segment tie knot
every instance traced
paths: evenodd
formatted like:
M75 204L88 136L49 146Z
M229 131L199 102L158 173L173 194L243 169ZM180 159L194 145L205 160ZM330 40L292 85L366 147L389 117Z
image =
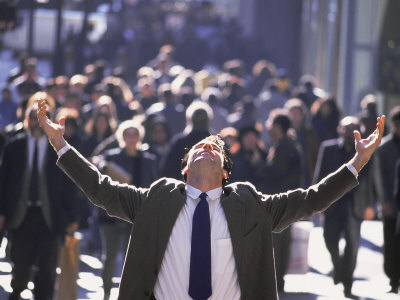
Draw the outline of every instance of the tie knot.
M200 194L199 197L201 200L206 200L207 194L203 192L203 193Z

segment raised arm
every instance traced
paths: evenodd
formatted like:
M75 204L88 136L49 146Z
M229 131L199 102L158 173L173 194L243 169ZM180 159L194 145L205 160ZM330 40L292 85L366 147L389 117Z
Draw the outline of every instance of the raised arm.
M140 210L146 199L146 190L125 184L120 184L109 177L100 173L97 168L72 147L70 150L65 153L58 159L57 164L83 192L92 203L106 210L110 216L114 216L129 222L133 222L137 211ZM65 124L64 118L60 120L58 124L51 121L46 114L46 104L45 100L40 100L38 104L38 109L37 114L40 126L48 137L50 143L57 152L68 144L64 138Z
M56 152L63 148L67 143L64 138L65 126L65 118L61 117L58 124L51 121L48 117L46 113L46 103L45 99L38 100L38 106L37 115L40 127L41 127L47 136L51 145L52 145Z
M385 115L381 116L383 117L378 117L375 131L371 134L365 139L361 139L360 131L354 131L355 145L356 153L354 157L352 158L350 162L359 173L363 167L369 160L374 152L378 147L381 141L383 134L384 129Z

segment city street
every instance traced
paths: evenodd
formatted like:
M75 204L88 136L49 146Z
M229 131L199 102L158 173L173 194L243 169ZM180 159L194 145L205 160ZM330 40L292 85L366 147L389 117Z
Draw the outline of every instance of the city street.
M280 300L329 300L344 299L342 284L334 285L330 274L332 267L329 256L324 244L321 227L313 227L310 233L308 251L308 272L304 274L288 274L285 278L286 283L285 292L280 294ZM362 242L359 250L358 261L355 273L355 281L353 287L353 293L361 299L372 300L381 300L400 299L400 295L388 294L389 286L388 281L382 270L383 260L381 252L383 243L381 221L365 221L362 226ZM83 247L80 257L80 267L79 278L77 282L79 289L79 299L102 299L103 295L100 273L102 265L100 260L95 256L89 256ZM0 253L0 299L7 299L7 293L10 292L11 266L5 259L5 243L3 243ZM120 277L116 276L113 280L114 284L111 295L111 299L116 299ZM23 299L30 299L32 295L31 290L24 290ZM118 264L123 263L121 255ZM33 283L28 286L32 289Z
M236 0L114 0L100 1L0 0L0 230L0 300L7 300L10 296L13 269L10 252L16 265L14 284L16 294L31 280L21 295L22 300L43 300L117 300L126 251L121 249L116 262L106 260L104 271L106 295L103 290L103 250L116 254L119 237L126 243L127 236L115 231L98 210L105 207L110 216L129 217L135 225L132 244L134 262L128 261L122 289L140 287L131 297L148 296L156 289L158 297L189 298L189 275L212 275L212 300L233 300L227 292L218 293L218 284L248 299L274 297L274 278L260 274L274 275L271 247L275 246L280 300L345 300L343 281L346 285L346 296L361 300L400 300L400 293L388 293L397 288L384 273L383 249L387 255L385 270L397 269L397 240L391 242L390 235L398 234L399 217L390 230L385 220L385 249L381 218L399 216L399 156L397 150L399 136L400 78L400 20L400 0L371 1L306 0L296 1ZM183 179L189 200L191 185L214 201L215 210L211 207L211 234L195 232L197 217L192 208L173 226L171 258L160 267L164 242L168 241L168 224L158 216L173 217L177 215L167 203L163 189L149 187L159 177ZM355 181L354 175L361 185L332 205L334 223L324 232L335 263L335 272L324 239L323 212L291 225L292 240L283 238L281 243L264 228L263 221L275 230L292 217L308 216ZM240 183L231 191L244 205L242 211L221 209L225 194L217 195L221 180L232 182L250 181L259 192L275 194L264 216L262 199ZM201 140L207 140L219 158L212 163L193 163L198 157L176 151L190 148ZM107 177L94 180L65 146L65 141L76 149ZM336 254L341 225L345 226L351 258L340 261ZM360 222L353 220L365 217L368 221L363 221L351 296L349 290L351 276L342 270L353 270ZM353 175L342 174L323 180L328 173L347 162ZM190 257L191 236L194 250L207 246L200 261ZM314 184L317 179L322 180L305 191L278 195L274 193ZM108 183L108 179L122 182L117 173L138 190ZM210 238L213 272L197 272L196 264L208 271ZM369 160L373 151L375 156L359 178L360 165ZM286 265L290 246L290 263L282 285L282 266ZM225 283L237 283L236 275L240 278L241 290ZM342 255L346 245L343 237L338 245ZM237 261L232 259L231 234ZM172 286L168 280L183 287L182 292ZM61 165L70 178L62 174L56 163ZM93 201L79 202L86 195ZM142 227L136 216L142 214ZM157 276L160 284L152 288ZM100 227L107 242L103 244ZM70 187L70 179L79 187ZM64 237L69 242L57 244ZM229 229L218 226L222 221ZM198 236L204 241L195 243Z
M324 244L321 227L316 227L311 230L309 238L308 253L308 271L304 274L288 274L285 278L285 293L280 293L280 299L287 300L309 300L313 299L324 300L344 299L342 284L334 285L330 275L332 268L329 255ZM375 300L400 299L400 295L386 294L390 288L388 280L383 271L382 246L383 242L381 221L368 221L363 223L362 230L362 238L355 275L355 281L353 287L353 293L361 299ZM79 293L78 299L103 299L102 282L100 275L102 266L99 255L92 256L88 254L82 242L82 251L80 257L80 269L78 281ZM11 265L5 259L5 241L0 249L0 300L7 299L7 295L10 291ZM1 51L0 56L0 62L2 66L0 73L0 82L4 82L7 77L8 71L17 65L17 61L12 56L12 51ZM51 70L49 62L45 60L39 59L38 66L39 73L45 77L49 77ZM120 277L116 274L110 299L116 299ZM23 295L23 299L31 299L32 293L28 288ZM118 262L121 266L123 259L121 255ZM28 287L32 290L32 282Z

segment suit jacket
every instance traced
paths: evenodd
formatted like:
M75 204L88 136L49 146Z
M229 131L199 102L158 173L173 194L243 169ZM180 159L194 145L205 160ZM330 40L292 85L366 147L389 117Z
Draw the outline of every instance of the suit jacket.
M305 179L303 183L307 186L310 184L313 178L316 162L320 145L317 132L314 129L304 126L296 131L297 139L302 149L302 156L304 157L305 163L304 169L305 173Z
M373 156L370 163L366 165L360 173L358 179L360 183L358 187L351 192L346 194L341 200L337 202L328 209L326 213L336 216L341 213L347 215L350 209L353 214L360 220L364 219L365 208L373 206L376 201L375 190L375 176L373 169L375 167L375 160ZM321 145L316 166L314 182L316 182L335 170L354 156L355 152L347 153L344 148L342 138L324 141Z
M268 193L276 193L303 187L302 182L303 177L301 172L303 163L301 156L301 150L297 142L287 137L281 140L280 140L275 150L272 160L268 162L264 173L267 175Z
M394 190L394 197L393 197L397 205L396 214L397 214L396 223L396 227L395 231L396 235L399 237L400 240L400 158L396 163L395 171Z
M57 155L49 144L43 164L43 170L46 176L48 197L50 206L50 218L53 232L63 233L67 225L77 220L78 210L76 196L78 191L69 178L55 166ZM25 131L10 140L5 149L3 162L0 168L0 214L5 216L7 225L11 222L22 190L23 176L27 164L28 138Z
M72 148L61 157L57 163L84 192L93 203L105 209L109 214L125 220L134 223L124 265L120 286L119 299L149 299L153 291L168 242L177 217L186 200L185 182L168 178L162 178L155 182L148 188L138 188L125 184L120 184L103 175L81 155ZM278 299L277 295L272 244L272 231L281 231L295 221L309 217L314 213L325 209L358 183L356 179L346 167L341 167L338 171L327 177L319 184L313 186L306 190L300 189L276 195L262 195L249 183L235 183L224 187L221 197L221 204L224 210L230 232L235 261L241 293L241 299Z
M377 153L379 158L380 174L381 180L381 184L383 191L383 201L390 205L394 212L396 209L396 204L393 195L394 188L395 168L396 161L400 158L400 138L397 137L392 133L383 138L381 144L378 149ZM395 215L391 216L383 216L386 217L395 218Z
M116 163L126 171L131 174L133 180L131 183L141 187L149 187L155 180L159 178L157 168L156 159L154 155L148 152L144 151L138 151L138 162L139 166L137 174L135 174L135 170L133 170L134 165L130 165L132 160L125 154L124 149L118 148L113 149L109 150L105 153L105 161L111 161ZM118 220L115 218L111 218L107 216L104 210L100 209L98 213L98 218L100 223L117 223ZM135 178L136 175L139 178Z

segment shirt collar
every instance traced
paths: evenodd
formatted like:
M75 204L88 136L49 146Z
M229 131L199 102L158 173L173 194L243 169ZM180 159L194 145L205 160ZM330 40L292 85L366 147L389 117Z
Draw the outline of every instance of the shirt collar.
M221 197L222 191L222 187L218 187L216 188L206 192L209 200L213 201L218 199ZM197 199L202 192L202 191L188 184L186 184L186 188L187 194L190 198L195 199Z

